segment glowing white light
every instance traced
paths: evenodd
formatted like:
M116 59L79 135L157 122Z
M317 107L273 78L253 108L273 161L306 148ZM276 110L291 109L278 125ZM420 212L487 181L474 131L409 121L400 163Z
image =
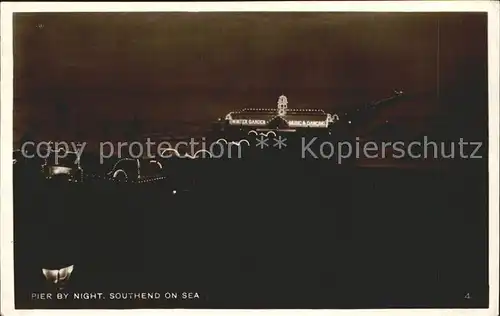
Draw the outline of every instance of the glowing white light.
M268 123L264 120L252 119L237 119L231 120L233 119L229 120L229 121L231 125L265 125Z
M191 155L187 153L183 154L179 153L179 151L173 148L167 148L162 150L161 154L159 155L164 156L166 152L172 152L179 158L197 159L200 153L207 153L211 159L212 157L213 159L213 153L205 149L201 149L196 152L192 155ZM248 140L244 139L242 139L238 141L234 141L228 142L226 139L223 138L219 139L214 143L222 143L239 146L240 147L242 143L246 143L249 147L251 145L250 144Z
M351 124L351 121L348 121L348 124Z
M286 115L288 102L287 98L285 95L281 95L278 99L277 105L278 109L278 115L280 116L284 116Z
M287 97L285 95L281 95L278 99L277 106L278 104L278 108L285 109L287 108L288 102Z
M199 150L192 155L188 154L187 153L183 155L179 153L180 152L173 148L166 148L161 152L161 156L165 156L163 155L167 152L172 152L179 158L183 158L196 159L199 153L201 153L205 152L209 154L210 158L212 158L212 153L209 151L205 149L203 149Z
M202 150L199 150L196 152L195 153L192 157L195 158L199 155L197 154L206 153L208 154L211 159L212 157L212 153L209 151L205 149L200 149Z
M173 190L172 193L173 194L175 195L177 192L176 190Z
M326 121L305 121L295 120L291 120L287 122L290 127L326 127L328 126L328 122Z
M61 283L68 280L70 277L74 269L73 265L60 269L53 270L47 269L42 269L42 272L46 279L51 282L55 284Z
M77 160L76 158L75 162L77 165L78 170L83 171L83 170L80 165L80 157L78 156L78 152L73 151L69 150L64 150L66 149L61 147L56 150L54 150L49 147L48 150L50 152L59 154L61 152L65 152L65 155L62 157L66 157L69 154L73 154L77 155ZM42 164L42 168L43 168L48 165L49 157L45 157L47 158L44 158L44 163ZM50 145L54 143L51 141L48 143ZM82 175L82 179L81 179L83 182L83 172Z
M234 144L238 146L241 146L242 143L246 143L248 147L249 145L250 147L250 144L248 140L244 139L243 139L239 141L233 141L228 144Z
M336 114L327 114L327 122L330 123L334 123L334 122L339 120L339 116Z
M115 173L116 168L118 165L119 164L123 161L132 161L136 160L137 161L137 165L139 166L139 162L138 159L130 158L122 158L120 159L116 162L111 170L108 174L109 175Z
M223 138L220 139L215 142L217 143L221 142L221 141L226 143L227 144L232 145L236 145L240 147L242 143L246 143L249 147L250 145L250 144L247 139L242 139L238 141L233 141L229 142L225 139L221 139Z
M150 163L152 163L157 164L160 169L163 169L163 167L161 163L155 160L151 160Z
M66 174L70 174L72 168L59 166L55 166L50 168L50 171L52 175Z
M127 174L124 170L120 169L118 170L116 170L113 175L113 178L116 178L119 174L123 174L124 175L126 179L128 179L128 175Z

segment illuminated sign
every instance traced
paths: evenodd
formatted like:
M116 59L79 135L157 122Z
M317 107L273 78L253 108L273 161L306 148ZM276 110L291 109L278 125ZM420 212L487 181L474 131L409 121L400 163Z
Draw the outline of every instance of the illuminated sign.
M290 127L319 127L324 128L328 127L328 122L324 121L314 121L294 120L289 120L287 122Z
M326 120L288 120L289 115L288 117L287 113L289 109L288 106L288 100L285 95L281 95L278 99L277 104L277 112L275 116L269 119L271 120L277 117L280 117L287 122L288 126L292 128L303 127L324 128L328 128L329 125L339 120L339 116L336 114L327 114L322 111L320 112L326 115ZM258 126L266 126L269 122L268 120L256 119L233 119L232 112L231 112L225 116L230 125ZM266 112L269 110L261 109L252 109L258 111ZM302 110L302 112L309 111L313 111L311 110Z
M266 125L268 121L264 120L254 119L232 119L234 120L230 120L230 124L235 125Z

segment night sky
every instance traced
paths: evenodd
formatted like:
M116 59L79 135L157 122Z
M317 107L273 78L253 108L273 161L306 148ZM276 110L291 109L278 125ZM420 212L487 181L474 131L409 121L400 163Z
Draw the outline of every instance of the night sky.
M278 96L283 93L289 98L289 107L316 107L331 111L390 96L394 88L403 89L409 98L382 113L380 120L390 119L406 126L421 128L437 117L467 125L467 131L483 127L487 119L487 49L486 14L474 13L56 13L31 14L22 13L14 16L14 114L15 140L26 130L38 135L56 135L60 137L100 137L103 126L112 126L117 130L136 115L144 124L145 132L168 130L175 133L193 133L229 111L249 106L260 107L275 107Z

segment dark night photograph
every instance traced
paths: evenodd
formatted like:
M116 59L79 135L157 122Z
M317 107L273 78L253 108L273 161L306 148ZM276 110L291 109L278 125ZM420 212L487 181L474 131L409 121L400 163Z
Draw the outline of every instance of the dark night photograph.
M490 138L499 139L489 131L491 105L488 60L489 12L92 12L13 12L12 17L12 140L2 136L2 143L12 143L12 173L13 251L15 309L404 309L488 309L491 303L490 262Z

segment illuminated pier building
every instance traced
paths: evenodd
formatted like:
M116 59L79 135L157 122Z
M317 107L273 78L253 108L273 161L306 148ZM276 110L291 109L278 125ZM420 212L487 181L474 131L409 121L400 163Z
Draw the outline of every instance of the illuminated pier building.
M277 108L247 108L237 111L230 112L223 118L219 119L216 130L226 136L242 137L253 131L257 133L264 133L272 131L276 133L297 133L301 135L307 134L322 135L327 135L333 126L339 119L338 114L331 114L319 109L310 109L288 108L288 98L282 94L278 99Z

